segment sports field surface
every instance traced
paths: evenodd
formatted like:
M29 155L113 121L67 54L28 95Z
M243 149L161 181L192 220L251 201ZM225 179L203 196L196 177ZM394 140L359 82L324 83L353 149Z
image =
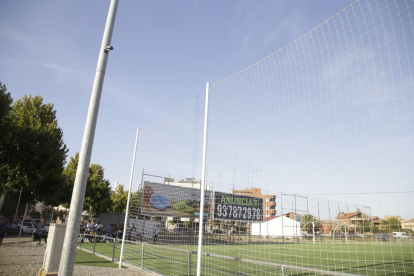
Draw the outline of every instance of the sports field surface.
M289 265L332 271L364 275L414 275L414 244L408 243L397 244L393 243L340 243L336 244L328 243L299 243L295 244L261 244L239 245L203 245L203 253L208 253L225 257L203 255L201 275L281 275L280 267L264 264L259 262ZM197 255L188 251L196 252L196 245L160 245L144 244L144 258L142 258L142 244L125 244L124 261L139 266L143 264L144 268L152 270L165 275L188 275L189 267L189 262L191 258L191 274L196 275L196 267ZM111 256L113 251L112 245L99 243L95 247L96 252ZM285 275L323 275L323 273L318 274L286 268ZM115 258L119 260L120 244L117 244L115 250ZM83 244L82 247L93 250L93 244ZM228 259L232 257L237 259Z

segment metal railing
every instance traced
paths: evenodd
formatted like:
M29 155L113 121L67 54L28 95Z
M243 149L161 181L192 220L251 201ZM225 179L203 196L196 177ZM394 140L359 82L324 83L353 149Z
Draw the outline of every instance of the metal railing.
M95 254L97 253L96 250L96 243L100 243L101 241L106 243L111 244L112 249L112 253L111 255L107 255L101 252L98 252L101 255L103 255L111 258L113 262L118 260L115 257L115 253L116 245L118 241L122 241L116 237L115 238L104 236L106 235L88 234L79 234L78 241L78 248L82 250L82 244L85 243L92 243L93 241L93 249L92 253Z

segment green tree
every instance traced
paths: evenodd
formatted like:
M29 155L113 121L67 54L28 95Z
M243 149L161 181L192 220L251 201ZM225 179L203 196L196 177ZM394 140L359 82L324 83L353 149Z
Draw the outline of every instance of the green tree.
M371 231L370 232L375 234L376 233L377 233L381 230L376 226L375 225L371 227Z
M13 104L9 113L10 127L9 136L6 143L0 145L0 184L2 196L11 190L19 190L23 187L22 202L26 202L43 201L47 204L55 202L55 194L59 189L63 183L62 173L66 160L67 148L63 141L63 131L58 127L55 108L52 103L44 104L42 96L33 96L29 95L24 97Z
M85 210L89 210L90 214L94 216L99 216L100 212L104 212L111 205L110 188L110 183L108 179L104 179L104 169L101 165L97 164L91 164L89 169L89 173L84 206L86 207Z
M1 169L6 160L4 151L4 147L10 143L11 134L10 128L11 126L10 121L10 117L11 105L13 101L11 94L7 92L6 86L0 82L0 172L1 173ZM3 187L3 181L4 180L0 179L1 183L0 184L1 191L0 204L0 209L1 211L6 195L6 191ZM2 175L0 174L0 178Z
M7 92L7 90L6 85L3 85L0 81L0 147L9 141L10 137L10 117L11 105L13 101L11 94Z
M119 184L115 191L115 193L111 194L111 205L109 209L108 210L109 212L125 214L126 212L126 208L128 196L128 191L124 190L124 186Z
M110 207L111 203L110 190L110 182L104 178L104 170L102 166L98 164L90 164L89 170L83 210L88 211L90 215L95 216L99 216L100 212L106 211ZM76 175L79 159L79 154L76 152L75 157L71 157L69 162L64 171L63 174L66 180L66 185L61 191L59 195L61 201L70 204L71 197Z
M317 220L312 214L306 214L301 217L301 227L302 231L304 231L308 234L313 234L313 231L318 232L319 230L320 225Z
M398 231L402 230L401 229L401 224L399 220L393 217L390 218L386 220L382 220L381 223L381 229L386 230L389 232Z
M364 234L366 232L371 232L372 227L373 226L368 223L370 222L362 222L358 223L355 227L355 232L360 234Z

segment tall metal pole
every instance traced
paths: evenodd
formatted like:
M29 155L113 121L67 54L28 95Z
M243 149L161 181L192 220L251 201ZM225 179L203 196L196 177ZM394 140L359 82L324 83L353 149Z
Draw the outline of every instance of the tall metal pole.
M206 180L206 156L207 138L208 116L209 93L209 88L210 86L208 82L206 85L206 95L205 110L204 127L203 150L202 173L202 185L200 186L201 192L200 206L199 225L199 233L198 246L197 267L197 276L201 275L201 266L202 244L203 231L204 209L205 192Z
M20 238L22 230L24 223L24 222L26 219L28 211L28 208L29 206L27 202L24 214L23 219L21 222L20 230L18 239L18 243L20 243Z
M20 203L22 192L22 188L21 188L19 197L18 202L16 209L15 215L14 218L14 222L16 222L16 221L18 210Z
M128 196L127 201L125 218L123 232L122 244L121 249L119 265L119 268L122 268L122 264L123 258L125 239L126 235L127 226L129 211L131 193L131 189L133 180L133 178L135 163L137 147L139 134L139 129L137 129L135 145L132 163L132 167L131 171Z
M109 54L109 50L112 50L111 41L117 8L118 4L118 0L111 0L110 6L99 55L93 88L85 127L84 132L77 171L72 196L70 208L70 215L67 223L67 227L64 240L59 271L59 276L72 276L73 274L78 236L78 234L85 195L87 181L90 162L94 138L99 107L106 67Z

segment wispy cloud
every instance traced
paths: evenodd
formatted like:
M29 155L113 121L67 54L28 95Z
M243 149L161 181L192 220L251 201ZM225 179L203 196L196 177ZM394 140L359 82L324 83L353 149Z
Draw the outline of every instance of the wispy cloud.
M6 47L21 47L20 51L23 53L21 62L27 62L61 71L70 72L80 74L85 74L82 72L73 68L81 68L86 67L83 61L80 57L79 53L75 53L73 49L71 49L67 40L67 37L61 36L57 33L53 33L53 35L43 39L39 39L38 34L20 30L3 23L0 23L0 36L7 40Z
M59 43L59 40L56 36L51 39L39 39L35 33L29 33L12 27L4 24L0 24L0 35L5 39L11 40L12 44L8 43L7 45L11 45L22 46L26 52L43 53L48 53L48 55L63 56L62 52L66 50L60 46L66 44L62 42ZM56 47L56 44L59 44L59 47Z
M202 0L195 0L193 1L192 1L190 6L192 10L193 13L195 13L199 11L202 4Z
M256 52L252 46L253 45L251 45L254 38L253 33L253 31L251 31L245 35L242 39L242 40L240 44L240 51L239 49L240 54L243 59L248 59L254 57L254 56Z
M49 68L59 71L69 72L70 73L74 73L85 76L89 77L92 75L87 73L86 73L79 70L73 69L74 68L65 67L57 65L52 64L40 63L38 65Z
M309 26L305 26L302 19L303 11L299 6L294 9L289 9L289 5L282 2L269 1L257 6L258 3L242 1L237 4L234 9L229 24L229 37L232 42L240 45L240 54L242 58L249 58L253 57L263 49L261 48L271 46L277 41L284 44L277 44L276 47L282 47L285 43L289 43L309 30ZM257 18L261 18L261 24L257 24Z
M36 40L32 39L29 35L22 32L9 26L2 24L0 24L0 35L4 38L2 39L6 38L17 41L18 42L25 45L30 49L34 51L38 49L39 48L37 44Z
M277 26L270 30L268 34L264 37L263 42L264 46L267 46L275 42L274 41L282 36L286 36L291 41L295 40L295 39L303 34L308 30L309 26L304 27L304 22L302 19L304 13L300 12L289 12Z
M143 116L148 119L154 116L154 113L157 114L158 107L152 104L146 100L140 91L140 88L130 89L134 86L127 86L120 84L112 82L107 82L104 89L106 95L105 99L113 105L124 110L126 110L132 114L140 116ZM152 110L153 112L148 112L148 110Z

